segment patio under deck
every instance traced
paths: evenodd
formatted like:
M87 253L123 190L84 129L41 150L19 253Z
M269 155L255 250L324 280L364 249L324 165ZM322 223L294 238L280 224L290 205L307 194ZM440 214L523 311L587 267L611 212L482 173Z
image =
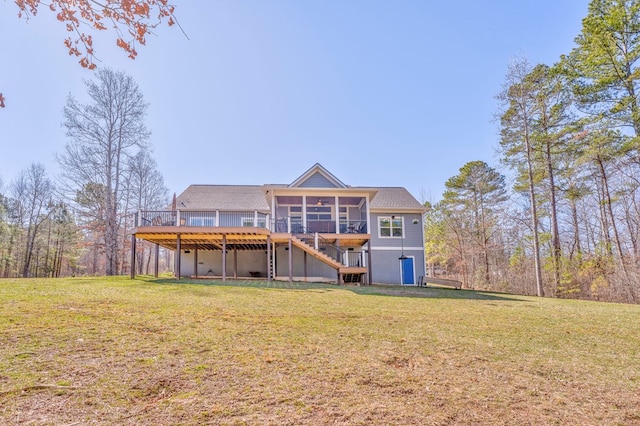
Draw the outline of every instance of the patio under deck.
M223 258L228 250L263 250L267 252L267 256L271 256L272 244L279 245L288 244L297 239L293 234L278 232L272 232L266 228L252 227L211 227L159 226L142 226L135 228L132 232L132 264L135 264L135 239L142 239L175 252L183 250L204 250L223 251ZM329 258L323 253L309 246L295 244L300 248L336 269L338 282L352 282L352 276L369 273L368 268L344 266ZM361 247L369 241L371 235L365 234L317 234L319 238L338 247ZM176 256L176 271L180 271L180 256ZM226 279L226 267L223 267L222 280ZM267 279L272 280L271 274L269 270ZM132 279L136 273L132 268Z

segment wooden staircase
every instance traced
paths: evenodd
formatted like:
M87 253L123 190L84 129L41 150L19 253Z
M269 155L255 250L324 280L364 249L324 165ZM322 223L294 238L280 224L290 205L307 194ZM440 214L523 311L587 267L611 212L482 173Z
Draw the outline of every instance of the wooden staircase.
M315 248L299 238L295 236L292 236L292 244L297 247L303 250L309 254L335 269L338 270L343 266L341 263L319 250L315 249Z
M291 236L292 245L293 245L301 249L312 256L328 265L337 271L339 283L361 283L363 275L367 272L367 268L359 267L349 267L342 264L342 263L304 241L300 238L296 236Z

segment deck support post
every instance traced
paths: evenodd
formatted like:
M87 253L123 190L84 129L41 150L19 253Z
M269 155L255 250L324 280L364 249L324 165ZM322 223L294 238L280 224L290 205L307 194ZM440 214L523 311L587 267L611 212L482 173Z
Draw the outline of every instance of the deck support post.
M154 271L154 277L157 278L158 278L159 274L159 247L160 247L158 243L156 243L155 246L155 252Z
M181 235L177 233L176 248L175 270L175 275L178 280L180 279L181 265Z
M131 264L130 277L131 279L135 279L136 274L135 270L136 262L136 239L135 234L132 234L131 243Z
M271 241L271 237L269 234L267 237L267 281L271 282L272 280L272 260Z
M292 243L292 239L293 238L289 237L288 242L288 258L289 278L289 283L293 283L293 264Z
M237 279L238 277L238 266L237 249L237 245L234 244L234 279Z
M371 243L369 240L368 244L367 257L368 281L368 285L372 285L373 280L372 279L372 256Z
M198 276L198 248L196 243L194 250L194 277L197 278Z
M227 245L227 241L226 234L224 234L223 237L222 258L222 280L226 282L226 259Z
M307 259L307 252L305 251L303 252L304 256L304 281L307 282L308 276Z

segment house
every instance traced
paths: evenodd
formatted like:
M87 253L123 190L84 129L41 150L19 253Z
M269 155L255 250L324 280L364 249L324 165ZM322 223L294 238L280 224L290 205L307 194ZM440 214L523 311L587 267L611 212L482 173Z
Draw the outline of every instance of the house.
M170 209L163 211L140 211L137 215L135 228L132 233L132 264L135 264L135 241L141 239L175 251L175 273L177 277L263 278L268 280L277 279L365 283L414 284L425 271L423 228L423 206L403 187L354 187L347 185L318 163L289 184L239 185L192 185L175 198Z

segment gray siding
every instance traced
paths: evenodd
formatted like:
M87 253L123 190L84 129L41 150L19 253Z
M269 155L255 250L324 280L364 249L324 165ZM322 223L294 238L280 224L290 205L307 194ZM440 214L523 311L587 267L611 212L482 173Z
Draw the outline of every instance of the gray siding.
M370 229L372 246L377 247L400 247L403 245L406 247L423 247L423 233L421 215L417 213L403 214L396 213L384 214L374 213L376 214L371 214L371 227ZM404 240L400 238L379 238L379 217L384 216L391 216L393 215L404 218L404 226L405 236ZM413 224L414 219L418 220L418 224Z
M336 270L326 264L307 254L307 277L319 277L335 281L337 276ZM276 247L276 275L280 277L288 277L289 273L289 254L285 247ZM304 277L304 251L293 246L292 256L293 258L293 277Z
M316 172L299 185L299 187L316 188L337 188L337 186L332 182L320 173Z
M401 262L398 257L402 254L400 250L372 250L372 278L374 283L389 284L401 284ZM414 283L416 283L419 277L425 275L424 251L420 250L404 250L405 256L414 258Z
M251 272L259 272L262 277L267 277L267 256L265 251L245 251L237 250L238 260L237 259L238 268L237 276L241 277L249 277ZM198 275L203 275L222 276L222 251L198 250ZM181 262L181 276L190 276L194 275L194 249L188 253L182 253ZM234 253L232 250L227 253L226 266L227 277L234 277Z
M414 283L421 276L425 275L425 267L423 237L423 227L420 213L396 213L371 213L371 223L372 271L372 279L374 283L401 284L400 262L399 258L404 251L405 256L414 258ZM405 238L379 238L379 216L395 216L404 218L404 226ZM414 224L415 219L418 223Z

